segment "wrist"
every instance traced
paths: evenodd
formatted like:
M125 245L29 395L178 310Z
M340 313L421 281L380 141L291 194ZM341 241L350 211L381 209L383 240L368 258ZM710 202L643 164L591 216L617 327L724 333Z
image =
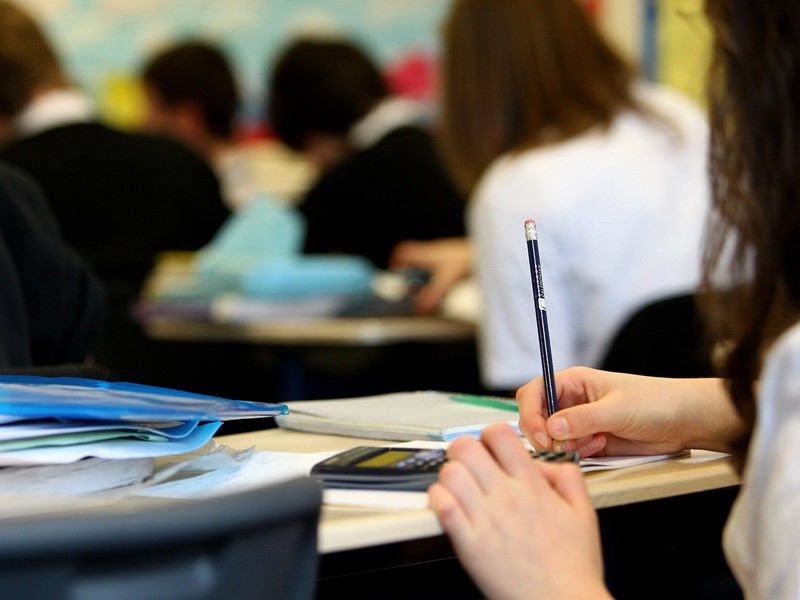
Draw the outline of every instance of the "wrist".
M684 447L724 452L730 452L730 443L740 435L743 425L724 384L724 380L716 378L684 380L691 387L687 389L687 393L682 394L685 404L683 408L684 421L682 429Z

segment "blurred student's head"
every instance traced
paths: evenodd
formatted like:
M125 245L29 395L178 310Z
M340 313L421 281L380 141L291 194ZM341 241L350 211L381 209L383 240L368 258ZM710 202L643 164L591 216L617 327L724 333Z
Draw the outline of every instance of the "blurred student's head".
M66 86L67 82L60 65L55 51L46 36L33 17L14 3L0 0L0 120L10 120L23 110L38 93L52 88Z
M441 99L442 103L441 141L445 157L455 179L465 190L469 190L492 161L503 153L561 141L580 134L596 125L608 126L621 109L637 107L628 88L635 72L604 39L594 25L580 0L455 0L443 28L444 46Z
M297 40L288 45L279 56L269 76L267 116L269 124L281 140L293 149L310 153L317 164L324 168L326 163L335 162L336 152L342 152L345 137L349 129L390 92L379 70L363 50L353 43L345 40L307 38Z
M203 41L187 41L168 48L153 56L143 69L142 78L147 99L146 127L151 130L170 135L192 146L201 145L206 137L227 140L233 137L236 113L239 103L239 93L234 73L223 51L211 43Z

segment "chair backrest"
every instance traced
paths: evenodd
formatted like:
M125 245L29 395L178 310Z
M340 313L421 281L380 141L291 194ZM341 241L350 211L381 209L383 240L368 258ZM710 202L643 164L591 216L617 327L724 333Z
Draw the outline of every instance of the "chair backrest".
M134 510L104 510L12 519L0 523L0 598L70 599L74 600L145 599L149 600L274 599L305 600L315 597L318 565L317 532L321 503L321 486L305 477L222 497L190 501L154 501Z
M713 375L711 347L706 338L704 326L693 294L683 294L657 300L644 306L634 313L620 329L611 344L600 366L605 370L645 375L669 377L701 377Z

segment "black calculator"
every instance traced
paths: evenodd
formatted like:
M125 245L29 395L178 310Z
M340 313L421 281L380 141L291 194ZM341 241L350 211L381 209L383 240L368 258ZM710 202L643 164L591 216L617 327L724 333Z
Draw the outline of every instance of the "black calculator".
M318 463L312 467L310 474L329 488L402 490L413 491L423 491L437 479L439 470L446 460L446 450L442 448L422 448L358 446L332 456ZM534 459L552 462L568 462L579 463L579 456L576 452L534 451L530 452Z

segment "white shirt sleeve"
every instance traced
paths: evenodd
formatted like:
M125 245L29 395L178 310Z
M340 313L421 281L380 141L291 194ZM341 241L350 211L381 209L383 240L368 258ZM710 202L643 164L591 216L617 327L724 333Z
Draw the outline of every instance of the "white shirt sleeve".
M767 358L761 382L758 403L758 421L750 447L741 490L732 510L724 534L724 548L729 563L748 599L785 600L800 598L800 463L797 458L797 449L800 444L800 326L796 325L779 339Z

